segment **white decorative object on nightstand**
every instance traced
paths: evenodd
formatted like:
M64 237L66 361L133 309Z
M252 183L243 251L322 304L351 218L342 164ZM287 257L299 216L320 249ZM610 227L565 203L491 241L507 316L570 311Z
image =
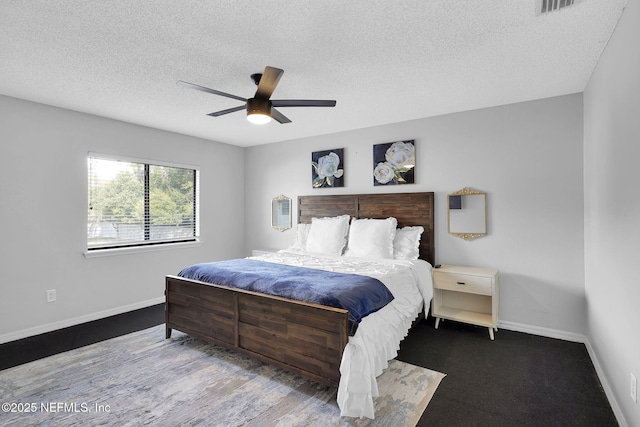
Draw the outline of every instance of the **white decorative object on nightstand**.
M466 267L449 265L442 265L441 267L433 270L434 295L433 299L432 314L436 319L435 327L438 328L440 319L447 319L487 327L492 341L494 337L494 330L497 331L499 298L498 271L493 269Z
M275 253L279 250L277 249L253 249L252 252L252 256L258 256L266 254Z

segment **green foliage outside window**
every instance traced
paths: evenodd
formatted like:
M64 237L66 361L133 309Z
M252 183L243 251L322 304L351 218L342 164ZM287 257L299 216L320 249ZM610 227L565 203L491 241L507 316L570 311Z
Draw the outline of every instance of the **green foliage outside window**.
M197 231L196 223L197 195L195 186L197 182L195 170L191 169L101 159L89 157L88 248L115 245L126 245L157 240L192 238L196 237Z

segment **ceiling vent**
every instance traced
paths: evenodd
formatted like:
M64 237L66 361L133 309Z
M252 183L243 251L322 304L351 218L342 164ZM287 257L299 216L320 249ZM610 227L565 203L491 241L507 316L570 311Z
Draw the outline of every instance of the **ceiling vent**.
M536 15L546 14L547 13L557 11L580 3L584 0L536 0Z

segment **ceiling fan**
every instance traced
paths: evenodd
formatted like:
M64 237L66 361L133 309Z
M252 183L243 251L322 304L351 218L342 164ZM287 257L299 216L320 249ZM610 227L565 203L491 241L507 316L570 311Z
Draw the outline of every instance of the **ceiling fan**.
M207 115L215 117L246 109L247 113L247 118L250 122L258 124L264 124L273 119L282 124L290 123L292 121L274 107L333 107L337 104L335 100L269 100L284 72L282 69L266 66L263 73L252 74L251 78L258 87L253 98L248 99L180 80L176 84L209 93L234 99L244 102L244 104L239 106L207 114Z

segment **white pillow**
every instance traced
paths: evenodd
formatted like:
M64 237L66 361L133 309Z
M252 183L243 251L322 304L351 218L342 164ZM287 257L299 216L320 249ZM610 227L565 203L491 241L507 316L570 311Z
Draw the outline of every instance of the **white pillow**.
M287 249L294 252L302 252L306 251L306 244L311 224L307 223L299 223L296 227L296 237L293 243Z
M346 250L345 256L363 258L379 258L388 259L393 258L393 243L396 232L397 222L396 218L391 217L386 219L356 219L352 220L349 232L347 252Z
M421 235L425 229L421 226L408 226L397 230L395 236L393 246L394 244L393 256L395 259L416 260L419 258L419 247Z
M341 256L345 246L349 229L349 215L337 216L339 217L312 218L311 227L310 227L306 243L306 251L312 253L334 255Z

